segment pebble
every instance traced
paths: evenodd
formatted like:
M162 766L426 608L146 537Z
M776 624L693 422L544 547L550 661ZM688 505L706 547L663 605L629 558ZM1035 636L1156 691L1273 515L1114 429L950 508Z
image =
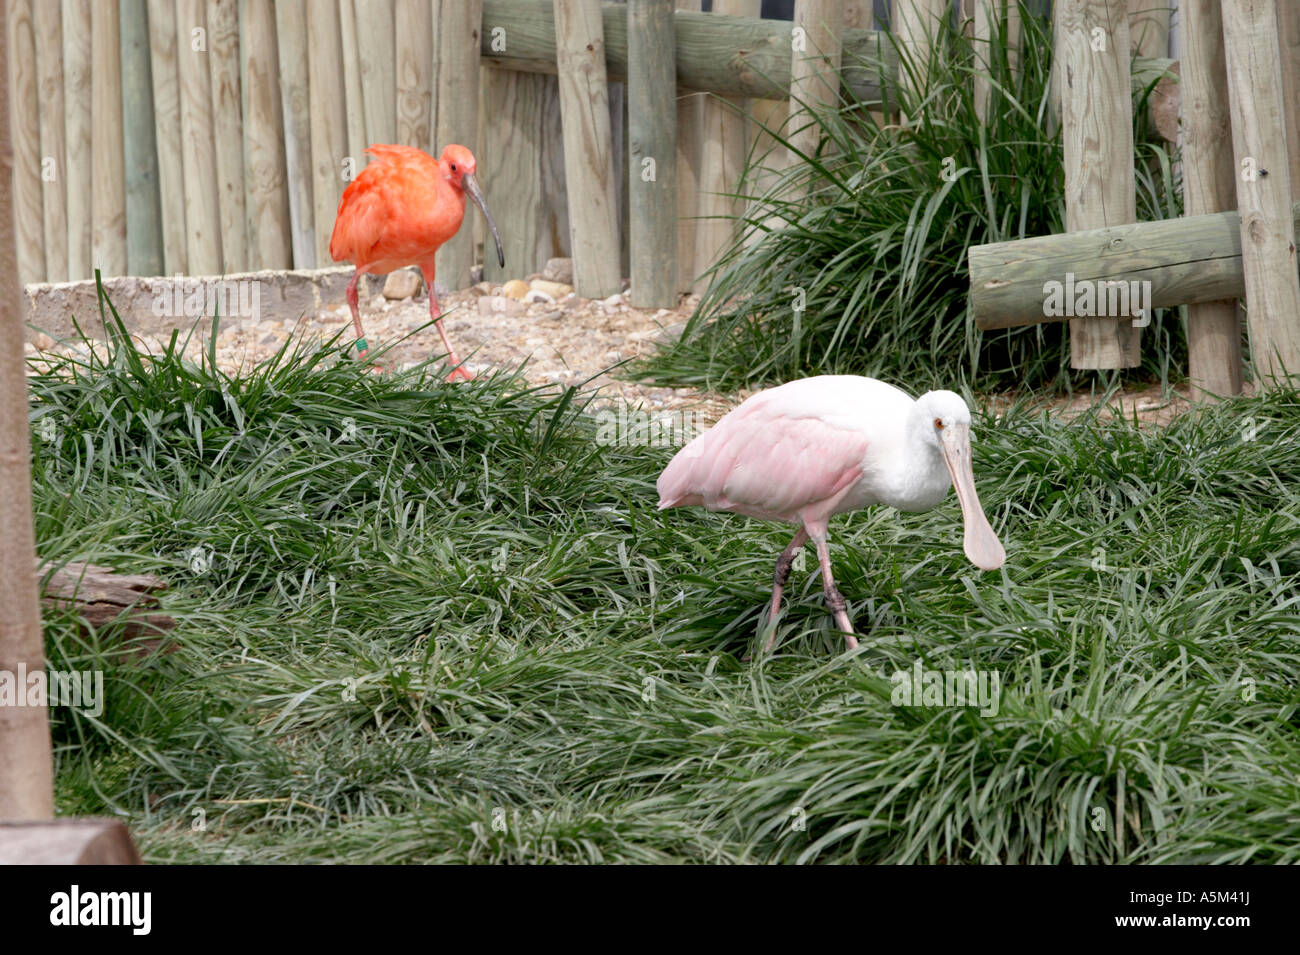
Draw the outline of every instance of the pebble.
M573 269L573 262L571 258L550 258L547 262L542 274L543 278L553 282L572 285L574 276Z
M600 301L601 304L608 307L616 307L622 305L624 300L622 293L616 293Z
M542 292L550 296L552 300L558 300L574 292L572 286L566 283L553 282L542 279L536 279L531 282L531 289Z
M500 295L488 295L478 299L479 313L484 316L499 315L506 315L515 316L523 314L525 310L524 304L520 301Z
M413 298L419 291L422 285L422 278L418 271L410 268L406 268L389 273L385 281L382 293L383 298L387 300L401 300Z
M508 298L516 300L522 300L529 290L528 283L518 279L514 279L505 283L502 287L502 294Z
M537 288L533 288L528 291L524 297L524 301L530 303L555 304L555 298L547 292Z

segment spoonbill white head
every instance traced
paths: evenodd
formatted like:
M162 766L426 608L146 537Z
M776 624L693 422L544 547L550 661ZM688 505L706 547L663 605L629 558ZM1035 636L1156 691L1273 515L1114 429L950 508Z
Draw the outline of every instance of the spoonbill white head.
M985 516L975 487L971 451L971 418L969 410L963 399L953 391L940 390L926 393L918 399L915 408L915 419L926 439L938 449L946 465L962 511L964 524L963 550L973 564L985 571L997 570L1005 561L1005 551Z

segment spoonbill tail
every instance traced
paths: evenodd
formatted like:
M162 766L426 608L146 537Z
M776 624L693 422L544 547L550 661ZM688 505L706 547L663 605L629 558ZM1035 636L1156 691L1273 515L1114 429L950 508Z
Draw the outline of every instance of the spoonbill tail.
M358 312L357 284L362 274L381 274L412 265L420 266L429 295L430 311L453 369L447 380L473 378L460 362L443 329L435 287L435 254L459 230L464 216L466 194L480 207L495 241L499 262L504 267L504 256L498 232L475 178L476 159L467 148L455 144L447 146L439 160L414 147L378 144L365 151L375 159L347 186L340 200L329 249L334 261L350 261L357 269L345 291L356 331L358 355L364 356L368 349Z
M677 453L658 478L659 509L698 505L712 511L727 511L796 525L799 529L776 563L769 619L772 630L764 651L772 648L782 592L798 550L811 538L817 549L826 600L851 649L857 646L845 601L834 585L827 544L827 524L834 515L879 503L907 512L927 511L940 503L953 485L964 517L964 553L979 569L994 570L1003 564L1006 553L984 514L974 484L971 457L970 412L961 397L950 391L931 391L916 399L884 382L860 376L820 376L791 382L753 395Z

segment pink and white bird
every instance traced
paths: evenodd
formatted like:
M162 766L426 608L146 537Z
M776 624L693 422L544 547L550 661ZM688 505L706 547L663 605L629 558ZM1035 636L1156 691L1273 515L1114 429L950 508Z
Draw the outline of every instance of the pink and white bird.
M819 376L791 382L753 395L677 453L658 478L659 509L698 505L712 511L727 511L796 525L799 529L776 563L769 619L772 630L764 652L773 646L782 592L798 550L811 538L817 549L826 600L851 649L858 646L843 598L834 585L827 544L827 526L832 516L878 503L906 512L922 512L937 506L954 485L964 518L964 553L979 569L995 570L1005 562L1005 551L984 514L974 484L971 459L970 412L961 397L950 391L931 391L916 399L884 382L861 376Z

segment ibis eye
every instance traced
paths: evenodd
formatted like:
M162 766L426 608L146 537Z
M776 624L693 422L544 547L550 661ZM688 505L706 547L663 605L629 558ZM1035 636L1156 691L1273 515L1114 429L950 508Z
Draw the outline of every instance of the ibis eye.
M941 430L945 427L941 418L936 418L934 421L934 426L937 430Z
M456 163L452 163L450 167L451 171L455 172L457 169Z

